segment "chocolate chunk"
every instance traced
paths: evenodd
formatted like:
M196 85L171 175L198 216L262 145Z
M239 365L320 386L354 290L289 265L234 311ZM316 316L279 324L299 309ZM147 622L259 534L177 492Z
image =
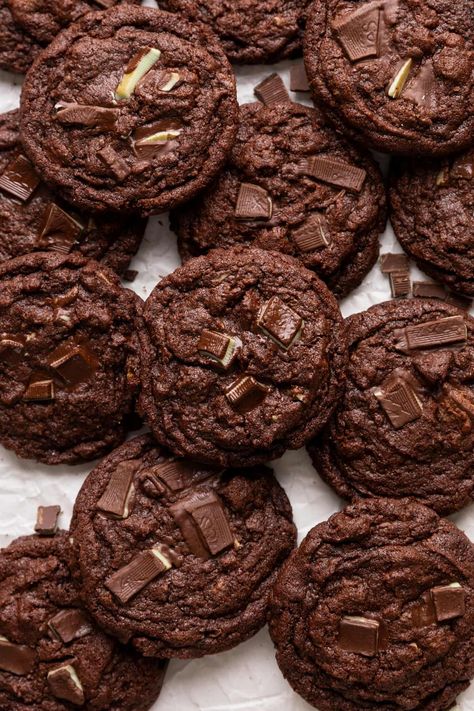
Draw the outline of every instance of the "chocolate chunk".
M97 508L102 511L110 514L117 518L124 519L128 517L130 512L130 501L133 494L133 478L140 465L140 461L134 460L128 460L119 463L112 474L105 490L97 504Z
M432 597L429 592L425 592L420 601L413 608L411 614L414 627L419 628L429 626L437 622L434 605Z
M448 166L444 166L438 173L436 177L436 185L438 186L442 186L446 185L449 181L449 168Z
M403 91L402 96L404 99L408 99L423 107L431 109L435 108L436 95L435 86L436 81L433 66L431 61L427 61L418 74L407 86Z
M465 311L469 311L472 306L472 299L461 295L452 293L448 293L445 299L446 303L453 305Z
M380 264L382 273L401 272L409 270L409 262L408 257L404 254L399 254L387 253L380 256Z
M340 16L336 17L332 24L338 35L339 39L345 50L349 58L353 62L365 58L378 56L378 44L379 24L381 20L381 13L380 9L381 3L377 1L363 5L351 13L346 13Z
M49 379L47 380L43 380L31 381L28 385L23 397L24 400L29 401L51 401L55 399L55 390L53 381Z
M125 70L125 72L116 90L115 95L116 100L121 100L130 98L139 82L150 70L159 59L161 55L161 51L157 48L143 47L131 58Z
M71 664L68 664L48 672L47 678L50 689L53 695L57 698L62 699L76 705L80 706L84 704L85 700L83 688L75 669Z
M224 368L228 368L235 356L237 345L237 340L228 335L204 329L201 334L198 344L198 350L202 355L207 356L218 362Z
M47 360L49 367L53 369L58 376L69 386L74 386L89 379L95 371L97 364L94 357L84 343L80 345L68 343L64 343L59 346L49 355Z
M55 534L58 529L58 519L61 512L61 509L59 505L54 505L52 506L39 506L37 510L37 519L35 527L35 532L40 535L45 536L50 536Z
M460 389L449 385L445 387L445 394L450 399L473 419L474 419L474 393L467 388L465 389Z
M183 129L183 125L177 120L168 119L159 121L149 125L137 128L134 133L133 140L133 146L136 156L142 159L151 159L158 155L167 153L173 150L177 144L177 139L180 135Z
M61 123L68 125L80 125L100 128L103 131L111 131L115 128L115 124L119 115L118 109L84 105L73 103L61 102L55 106L58 110L54 118Z
M221 470L209 468L205 470L198 465L185 460L166 460L143 472L143 477L151 481L158 493L163 494L169 491L173 492L182 490L194 484L209 478L209 477L219 473Z
M271 106L277 104L290 102L290 98L285 86L281 78L277 73L273 73L255 87L254 92L258 99L267 106Z
M398 429L422 416L423 409L421 403L410 383L400 377L389 377L381 387L374 390L374 394L390 420L391 424Z
M455 161L450 171L450 176L456 179L461 179L472 180L474 173L474 168L472 154L466 154L455 160Z
M198 557L207 558L211 555L215 555L234 545L234 537L230 528L222 503L215 493L210 491L196 493L174 505L171 509L173 515L191 552Z
M416 281L418 282L413 282L413 296L417 297L434 298L445 300L446 296L446 292L444 287L433 282L420 282Z
M298 92L306 92L310 91L310 87L308 81L305 68L303 62L300 62L291 66L290 73L290 87L291 91Z
M453 352L448 350L446 351L432 351L425 353L418 353L413 357L412 362L416 369L430 384L441 383L446 379L453 361Z
M323 182L333 185L340 186L355 192L360 192L366 177L366 171L362 169L335 158L325 157L316 155L303 160L299 163L299 169L301 173L307 174Z
M329 244L329 240L327 222L324 216L319 213L312 213L302 225L292 233L294 241L301 252L308 252L317 249L321 249Z
M115 150L111 145L106 145L96 153L99 157L110 169L112 173L119 181L123 181L130 173L130 169L127 163Z
M3 362L9 365L18 365L22 360L25 342L23 337L9 334L3 334L0 338L0 362Z
M36 173L32 164L24 155L20 154L8 165L3 173L0 177L0 189L23 202L27 201L40 183L40 178Z
M16 675L23 676L28 674L34 669L36 655L34 651L27 646L11 643L4 637L0 637L0 669Z
M257 326L281 348L288 349L295 341L297 337L301 332L303 325L303 319L280 299L275 296L270 299L261 309L257 317Z
M123 276L124 281L126 281L130 283L134 282L139 273L137 270L133 270L129 269L130 270L126 270Z
M61 611L48 621L48 625L54 636L65 644L72 642L73 640L81 638L92 633L93 629L88 618L83 611L76 609L68 609Z
M465 591L459 583L453 583L449 585L436 587L430 590L434 605L437 621L441 622L457 618L465 614Z
M259 186L247 183L241 183L235 210L235 218L243 220L268 220L272 217L273 209L272 201L267 191Z
M454 316L439 319L412 326L408 326L404 329L394 332L398 338L397 348L401 350L407 350L425 349L445 346L449 344L465 342L467 338L467 327L463 316Z
M362 617L348 616L342 619L339 626L339 646L346 651L356 653L365 656L374 656L378 653L380 624L378 621Z
M51 203L46 212L44 226L38 238L37 246L41 249L47 251L57 251L66 254L70 252L75 242L77 242L84 228L80 223L54 203Z
M105 583L106 587L119 599L123 605L127 602L160 574L164 573L171 568L171 563L157 548L143 551L134 557L130 563L120 569L110 577Z
M264 400L269 392L270 388L260 383L252 377L243 375L233 382L229 389L226 393L226 397L232 408L241 414L245 414L251 411L260 405Z
M410 293L411 289L411 285L409 273L408 271L392 271L389 275L392 297L397 298L397 297L406 296Z
M182 79L179 73L174 71L156 71L157 79L156 83L156 87L159 91L168 92L182 83Z

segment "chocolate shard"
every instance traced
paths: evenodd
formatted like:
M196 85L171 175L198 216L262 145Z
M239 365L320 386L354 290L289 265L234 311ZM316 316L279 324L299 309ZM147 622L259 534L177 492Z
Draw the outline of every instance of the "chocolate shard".
M68 644L76 639L84 637L92 633L93 629L89 619L83 611L79 609L62 610L49 620L48 626L55 637L61 640L64 644Z
M320 213L313 212L300 227L293 231L292 236L294 241L301 252L307 252L323 248L329 244L329 233L326 218Z
M37 519L35 527L35 532L41 536L54 536L58 529L58 519L61 512L61 509L59 505L53 505L51 506L39 506L37 510Z
M159 59L161 55L161 51L157 48L151 47L143 47L130 59L123 76L115 92L115 97L117 101L129 99L133 94L137 85L144 76L149 72Z
M291 100L281 77L277 73L273 73L255 87L254 92L258 99L267 106L271 106L283 103L289 103Z
M380 256L380 266L382 273L390 274L392 272L401 272L409 270L409 261L407 256L404 254L387 253Z
M402 97L412 101L420 106L431 110L435 108L436 104L436 93L435 88L436 80L432 63L429 59L420 70L417 76L407 84L402 93Z
M377 1L368 3L358 7L355 11L349 13L345 13L335 18L332 24L346 53L352 62L365 58L378 56L379 42L378 44L379 25L381 18L381 7L382 3Z
M269 392L271 388L260 383L251 376L247 376L243 375L233 382L225 394L228 401L232 408L241 414L246 414L262 404Z
M296 341L302 330L303 326L303 319L292 309L288 306L278 297L274 295L260 310L256 322L258 327L280 347L286 350Z
M8 165L3 173L0 177L0 189L23 202L29 199L40 183L40 178L36 173L32 164L24 155L20 154Z
M235 357L238 345L238 339L232 337L228 335L204 329L202 332L197 346L199 353L212 359L217 362L226 370L230 366Z
M399 350L411 350L435 348L457 343L465 343L467 339L467 328L464 316L459 316L447 317L415 325L408 326L404 329L394 332L398 339L396 346Z
M448 585L435 587L430 591L434 603L436 618L438 622L442 622L464 616L465 612L465 591L459 583L456 582Z
M35 663L36 656L35 651L24 645L16 644L10 642L4 637L0 637L0 670L8 672L20 676L24 676L28 674L33 670Z
M119 181L123 181L130 173L130 169L125 159L120 156L110 144L108 144L98 151L97 154L104 164L108 166L113 174Z
M412 608L411 614L413 626L417 628L422 628L436 623L436 615L432 597L429 592L425 592L422 596L421 600Z
M204 468L200 465L186 460L166 460L148 469L143 471L143 477L151 482L158 493L163 494L170 492L180 491L220 473L221 469Z
M423 409L422 405L415 391L409 382L400 377L393 378L389 377L382 386L374 390L374 394L394 427L398 429L422 416Z
M24 338L22 336L12 335L4 333L0 338L0 362L2 362L13 366L19 364L23 358L25 342Z
M130 504L134 491L133 482L134 476L139 467L141 462L138 460L128 460L119 463L116 468L112 473L109 481L105 490L97 504L97 509L109 514L120 519L124 519L128 517L130 513Z
M395 298L409 295L411 290L411 285L410 276L408 271L392 271L389 275L392 297Z
M97 363L93 355L85 344L63 343L58 346L47 358L47 362L50 368L54 370L56 375L60 377L67 386L74 386L89 379L94 373L97 367Z
M402 93L411 71L413 63L412 57L400 64L395 75L387 90L387 93L390 98L396 99L400 97Z
M305 68L303 61L293 65L290 70L290 90L296 92L309 92L310 88Z
M130 563L120 569L106 580L105 585L118 599L122 604L126 603L159 575L165 572L171 568L172 564L156 547L152 549L143 551L135 556Z
M241 182L235 210L235 218L242 220L268 220L272 218L273 208L272 200L266 190L256 185Z
M342 187L355 192L360 192L366 177L366 171L339 159L316 155L300 161L299 166L299 171L326 183Z
M202 491L193 494L187 498L180 501L171 508L172 513L191 552L195 555L206 559L217 554L234 545L234 538L224 509L220 499L214 491Z
M448 350L446 351L432 351L415 354L412 360L413 364L416 369L430 384L443 383L447 377L453 361L453 352Z
M74 667L70 663L49 671L47 677L48 684L52 694L57 698L67 701L75 705L80 706L84 704L85 700L83 687Z
M76 103L59 102L56 106L57 111L54 118L61 123L67 125L77 125L100 128L103 131L110 131L114 129L119 113L118 109L95 106L83 105Z
M369 657L374 656L378 653L379 645L379 637L380 623L372 619L356 616L346 616L340 621L339 630L339 645L343 650Z
M471 180L473 179L474 171L474 155L471 151L471 154L465 155L460 157L455 160L451 168L450 172L450 176L456 179Z
M412 287L413 296L417 297L432 298L436 298L440 299L445 300L446 296L446 292L444 287L433 282L421 282L417 281L413 283Z
M163 119L152 124L140 127L135 130L133 137L133 148L137 157L146 160L171 152L177 146L177 140L181 134L183 129L183 124L177 120L173 119Z
M42 230L38 238L37 247L42 250L49 251L57 251L67 255L72 249L74 244L79 240L80 236L85 227L54 203L51 203L47 209Z
M23 397L24 400L29 401L53 401L55 398L55 390L53 381L49 379L42 379L44 380L31 381L28 385Z

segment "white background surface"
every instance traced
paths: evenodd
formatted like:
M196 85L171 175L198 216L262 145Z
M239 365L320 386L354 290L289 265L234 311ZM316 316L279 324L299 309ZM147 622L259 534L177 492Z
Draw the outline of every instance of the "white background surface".
M296 695L283 678L275 662L273 646L265 628L255 637L231 651L197 660L185 661L172 660L161 696L153 707L153 711L310 711L311 707ZM93 464L77 467L51 467L20 459L0 446L0 545L5 545L16 536L32 533L38 504L60 504L63 511L60 521L61 527L67 527L75 497L83 481ZM274 464L274 468L292 503L300 541L313 526L341 508L344 503L318 477L305 450L287 453ZM150 219L145 239L131 267L140 271L132 287L145 299L160 278L179 265L175 236L169 233L167 215ZM390 298L389 282L376 265L359 288L340 304L344 316L363 310L373 304ZM236 69L240 104L254 100L253 87L272 71L279 71L289 88L289 68L292 62L285 62L273 67L242 67ZM0 71L0 112L17 107L19 102L20 79ZM474 504L453 517L455 522L474 540ZM389 225L381 241L381 252L400 251L391 229ZM457 700L461 711L474 711L474 685ZM412 266L412 279L424 277ZM293 97L300 102L305 95L300 94Z

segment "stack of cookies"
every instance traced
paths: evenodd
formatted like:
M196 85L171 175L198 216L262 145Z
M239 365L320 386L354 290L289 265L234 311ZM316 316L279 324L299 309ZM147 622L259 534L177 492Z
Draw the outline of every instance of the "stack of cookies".
M158 698L169 658L191 659L232 649L268 624L280 669L295 691L320 711L448 711L474 676L474 545L446 517L474 500L474 319L467 313L474 290L474 8L471 0L251 0L162 0L160 9L107 0L1 0L0 68L26 73L19 108L0 116L0 443L18 456L51 466L94 462L77 498L69 531L57 527L62 502L41 502L34 535L19 538L0 552L0 710L39 711L146 711ZM298 549L290 501L267 464L287 451L307 447L316 471L349 505L310 530ZM146 302L120 281L135 279L129 264L142 243L147 217L169 211L183 265L161 280L157 274ZM388 215L405 253L383 255L381 269L389 277L393 298L343 320L338 302L361 284L376 262ZM291 90L314 102L294 103L280 75L266 71L255 89L256 102L238 106L233 63L271 63L302 55L291 67ZM411 282L408 255L433 281Z

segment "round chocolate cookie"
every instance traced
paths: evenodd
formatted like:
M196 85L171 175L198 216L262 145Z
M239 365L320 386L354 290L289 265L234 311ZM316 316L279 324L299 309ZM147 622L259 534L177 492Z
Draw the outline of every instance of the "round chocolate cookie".
M41 54L25 81L21 103L21 130L24 147L42 178L71 203L84 210L139 212L144 215L162 212L192 197L212 180L224 163L235 139L238 107L236 101L235 79L227 59L213 34L204 25L192 25L176 15L149 8L122 5L107 11L90 13L63 31Z
M367 152L351 147L330 128L319 110L292 103L264 107L254 102L240 108L241 121L235 145L227 168L204 194L171 214L171 226L178 234L180 251L184 259L207 251L216 246L228 247L240 243L291 254L317 273L337 295L342 296L359 284L376 261L379 246L378 237L384 229L386 220L385 191L380 172L375 162Z
M140 397L140 408L155 437L177 455L227 466L251 466L280 456L287 448L298 449L325 424L335 407L345 380L346 346L342 319L335 298L316 276L291 257L249 247L238 247L228 250L214 250L205 256L194 258L160 282L148 298L144 312L145 327L140 331L142 391Z
M37 54L41 48L39 44L16 24L11 13L7 0L0 0L0 69L20 73L25 73Z
M284 567L274 587L270 611L270 632L276 648L277 663L294 690L320 711L368 711L382 709L389 711L446 711L452 708L458 694L467 688L474 672L474 549L467 537L450 522L442 519L429 509L409 500L375 499L354 504L312 529Z
M255 634L265 623L269 595L280 566L295 545L296 533L289 501L269 469L263 467L244 470L220 470L173 458L157 446L151 436L145 435L127 442L102 461L89 475L76 501L71 529L82 582L82 596L90 612L105 629L130 643L146 656L197 657L231 648Z
M474 15L472 0L432 0L428 2L417 0L323 0L313 4L309 13L305 43L305 63L314 97L322 104L337 127L373 148L392 153L434 156L445 155L467 147L472 143L474 131Z
M449 514L474 500L474 319L452 306L435 299L412 299L382 303L348 319L346 329L349 345L349 361L345 394L326 429L309 447L316 470L342 496L349 499L378 496L401 497L412 495L441 514Z
M197 0L196 0L160 0L160 7L165 10L175 12L193 22L199 21L208 24L219 38L227 55L232 62L247 64L272 63L301 54L301 45L307 10L312 0Z
M122 442L126 432L127 418L132 411L137 382L137 346L135 329L141 309L137 295L121 287L117 276L110 270L79 255L68 256L39 252L0 263L0 442L21 456L52 464L87 461L103 454Z
M397 237L405 250L421 269L456 292L474 296L474 147L453 158L429 162L399 161L392 167L390 192L391 220Z
M165 661L147 659L140 656L131 648L123 646L100 630L84 611L71 575L71 554L67 532L59 532L55 536L46 538L31 536L20 538L0 552L0 707L6 711L66 711L79 708L89 711L143 711L150 708L160 692L166 667Z
M56 197L46 186L42 185L29 160L22 154L18 131L18 110L0 115L0 261L34 251L81 252L85 257L97 259L120 274L124 273L141 242L147 222L136 217L118 216L114 214L93 216L82 214Z

